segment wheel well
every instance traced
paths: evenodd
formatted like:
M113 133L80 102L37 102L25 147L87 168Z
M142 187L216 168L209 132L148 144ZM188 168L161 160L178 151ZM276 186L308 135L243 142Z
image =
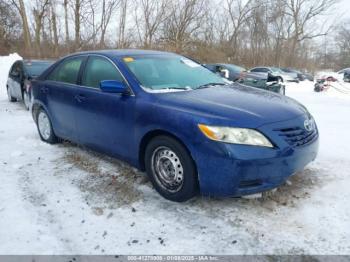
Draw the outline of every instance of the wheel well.
M42 106L38 104L34 104L32 108L32 115L35 122L37 122L37 118L36 120L37 114L39 110Z
M158 136L168 136L176 140L181 144L184 146L184 147L188 152L191 156L191 154L186 145L176 136L169 132L162 130L155 130L148 132L142 139L139 148L139 162L140 170L145 171L145 158L144 160L145 152L146 148L149 142L154 138Z

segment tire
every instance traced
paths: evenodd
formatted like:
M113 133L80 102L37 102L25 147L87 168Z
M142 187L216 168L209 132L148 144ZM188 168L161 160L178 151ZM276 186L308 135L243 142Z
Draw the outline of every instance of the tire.
M278 81L283 83L284 82L282 77L278 77Z
M39 135L42 141L43 141L50 144L54 144L59 142L59 140L57 136L56 136L52 127L51 121L47 113L41 108L40 108L37 113L36 118L37 127Z
M198 178L196 168L194 162L186 148L174 138L167 136L159 136L151 140L146 147L145 156L145 165L146 171L154 187L160 195L169 200L177 202L183 202L188 200L198 194Z
M7 87L7 91L8 101L11 102L16 102L17 100L17 99L13 97L10 93L9 87Z
M24 90L23 93L23 102L26 109L26 110L30 110L31 106L31 100L30 96L26 90Z

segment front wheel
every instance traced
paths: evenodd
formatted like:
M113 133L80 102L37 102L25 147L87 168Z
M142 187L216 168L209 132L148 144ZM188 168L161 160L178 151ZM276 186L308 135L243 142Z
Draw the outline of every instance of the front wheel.
M47 114L44 109L39 109L37 115L36 119L38 131L40 136L41 140L50 144L54 144L58 142L59 140L54 133L51 122L48 115Z
M196 168L193 160L185 147L175 139L167 136L159 136L150 141L150 142L147 146L145 154L145 163L146 171L153 185L160 195L169 200L179 202L187 201L196 195L198 191L198 181Z

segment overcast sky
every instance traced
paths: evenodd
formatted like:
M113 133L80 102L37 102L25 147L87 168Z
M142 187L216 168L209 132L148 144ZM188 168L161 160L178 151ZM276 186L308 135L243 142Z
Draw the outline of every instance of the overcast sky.
M339 15L341 15L341 18L345 18L350 20L350 0L340 0L340 2L334 7L335 11L333 11L333 16L336 21L339 20Z

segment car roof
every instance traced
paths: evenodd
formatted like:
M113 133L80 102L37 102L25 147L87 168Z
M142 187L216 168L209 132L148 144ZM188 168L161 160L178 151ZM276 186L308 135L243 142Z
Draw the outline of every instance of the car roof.
M266 68L270 69L273 67L265 66L255 66L257 67L253 67L252 69L261 68Z
M23 59L25 60L21 60L25 63L43 63L52 62L53 64L54 60L46 60L30 59Z
M71 54L67 56L67 57L79 55L84 54L96 54L103 55L109 57L113 57L132 56L153 55L177 55L177 54L169 52L161 51L150 50L134 49L114 49L110 50L101 50L85 51Z

